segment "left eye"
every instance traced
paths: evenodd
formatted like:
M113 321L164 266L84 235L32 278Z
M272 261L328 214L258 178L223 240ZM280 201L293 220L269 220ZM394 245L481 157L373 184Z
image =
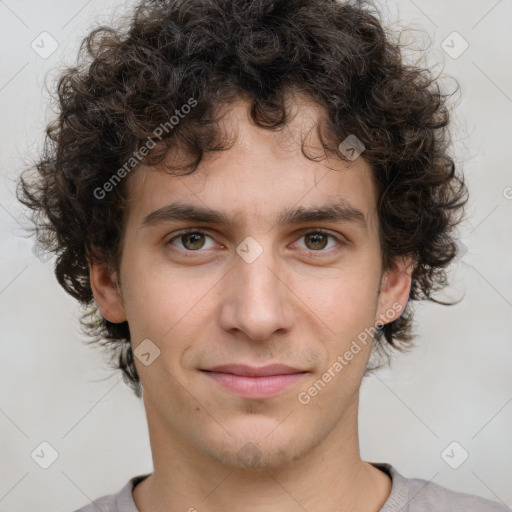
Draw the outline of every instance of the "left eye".
M335 237L331 234L323 231L313 231L306 233L299 238L307 240L305 244L307 249L315 251L323 251L328 244L328 239L331 238L337 241Z
M198 251L201 249L209 249L214 248L215 244L209 247L205 247L205 241L207 238L213 241L211 237L202 231L195 230L191 230L177 235L170 239L168 243L175 246L174 242L178 241L181 245L180 249L190 252ZM317 252L325 250L328 244L329 237L339 243L335 236L330 233L318 230L316 231L311 231L302 235L299 239L305 239L305 249Z

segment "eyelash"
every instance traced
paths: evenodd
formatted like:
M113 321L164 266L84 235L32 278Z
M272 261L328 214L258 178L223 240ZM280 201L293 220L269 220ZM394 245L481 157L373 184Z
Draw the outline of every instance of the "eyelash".
M188 234L195 233L202 234L212 239L213 239L208 233L200 229L191 228L191 229L184 230L179 232L167 241L166 245L172 246L174 241L181 238L183 236ZM299 238L300 239L310 234L321 234L329 237L333 239L340 245L344 245L344 242L337 236L328 231L321 229L313 229L302 234ZM314 254L318 253L321 255L330 254L334 251L340 250L341 249L332 248L330 249L321 249L316 251L312 250L305 249L305 250ZM196 251L184 249L174 249L180 252L184 252L193 255L194 253L198 253L207 252L207 251L200 249L196 250ZM199 257L197 256L191 256L194 257Z

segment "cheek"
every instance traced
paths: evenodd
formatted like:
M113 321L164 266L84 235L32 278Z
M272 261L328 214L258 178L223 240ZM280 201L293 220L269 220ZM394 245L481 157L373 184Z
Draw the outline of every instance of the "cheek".
M295 284L302 292L300 297L304 297L303 302L319 315L324 315L336 324L342 323L347 325L356 324L372 315L377 303L379 279L377 274L369 269L359 272L351 267L350 271L340 271L336 277L322 280L304 279Z
M219 280L219 276L205 273L197 267L193 269L178 269L167 264L144 263L143 261L131 262L127 261L127 268L137 269L124 279L123 294L125 301L125 308L133 340L148 338L154 339L157 344L167 344L169 338L176 338L176 333L184 328L191 329L203 319L208 314L207 310L211 305L211 292Z
M321 336L325 354L324 364L331 365L338 356L344 354L354 342L362 346L358 351L364 356L357 358L361 365L365 365L365 355L370 348L371 340L368 334L374 325L375 313L377 309L379 276L377 272L368 272L372 268L367 266L366 271L340 272L336 279L325 280L314 283L309 280L300 282L300 291L296 294L303 298L304 305L303 313L307 321L316 324L315 332ZM356 340L360 340L363 336L365 343L361 344ZM351 367L358 366L351 363Z

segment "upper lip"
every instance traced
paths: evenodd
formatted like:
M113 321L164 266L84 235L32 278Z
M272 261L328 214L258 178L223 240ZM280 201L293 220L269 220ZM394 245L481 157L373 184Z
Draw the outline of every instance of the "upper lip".
M281 364L275 364L259 367L252 367L247 365L235 364L229 364L227 365L221 365L203 370L205 371L225 373L243 376L250 376L255 377L279 375L299 373L304 373L304 370L302 370Z

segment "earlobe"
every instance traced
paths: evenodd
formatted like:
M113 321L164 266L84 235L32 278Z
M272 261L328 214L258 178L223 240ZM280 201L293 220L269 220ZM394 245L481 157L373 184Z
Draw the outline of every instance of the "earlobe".
M395 264L389 269L385 273L382 280L379 298L379 305L375 320L375 325L383 325L398 319L406 307L410 292L412 281L413 262L411 257L400 257L395 260Z
M101 314L105 319L113 323L120 323L126 321L126 315L124 309L117 273L108 268L107 264L98 262L94 260L89 259L89 267L90 283L93 294Z

